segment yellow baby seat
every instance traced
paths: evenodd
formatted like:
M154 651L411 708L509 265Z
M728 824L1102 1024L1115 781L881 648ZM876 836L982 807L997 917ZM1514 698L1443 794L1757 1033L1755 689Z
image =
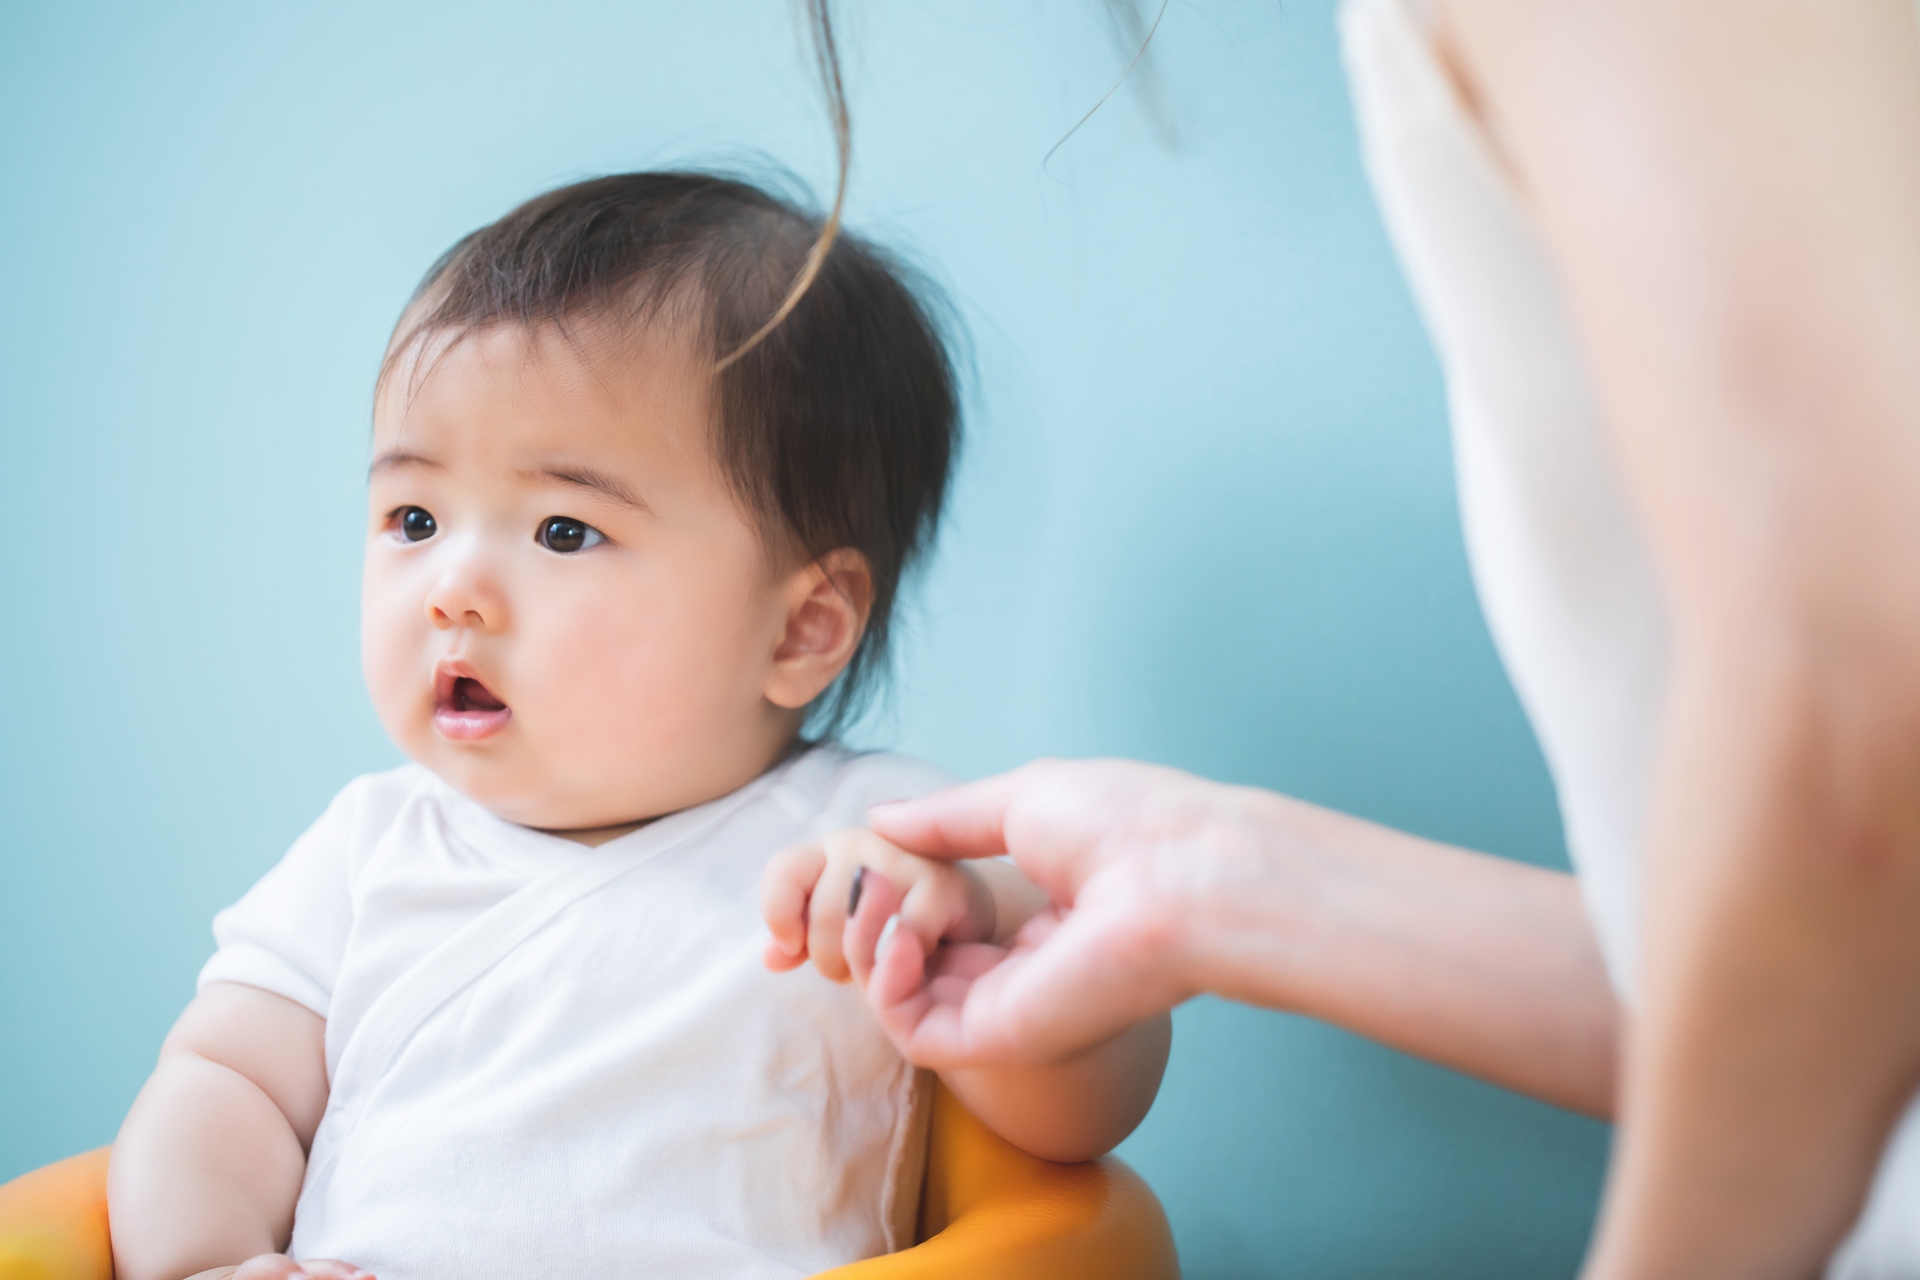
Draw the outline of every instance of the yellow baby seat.
M1179 1270L1170 1231L1158 1200L1140 1177L1115 1158L1062 1166L1030 1156L992 1133L942 1088L936 1091L918 1239L914 1248L827 1271L819 1280L1175 1280ZM107 1147L36 1170L0 1187L0 1280L113 1280L106 1205Z

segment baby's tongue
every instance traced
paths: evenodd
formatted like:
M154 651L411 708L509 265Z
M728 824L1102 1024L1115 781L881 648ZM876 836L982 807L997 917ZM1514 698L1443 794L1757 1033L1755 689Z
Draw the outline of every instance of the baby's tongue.
M459 709L487 711L503 709L505 704L498 699L481 683L470 678L462 677L455 684L455 701Z

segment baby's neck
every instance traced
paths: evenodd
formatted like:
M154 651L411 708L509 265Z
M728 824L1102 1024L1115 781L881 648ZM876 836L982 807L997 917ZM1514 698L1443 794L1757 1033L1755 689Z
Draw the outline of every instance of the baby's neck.
M610 826L584 829L554 829L534 828L546 834L566 839L590 847L597 847L648 825L658 818L648 818L637 821Z
M651 824L668 814L658 814L628 822L600 827L564 829L560 828L532 828L546 834L576 842L589 847L597 847ZM805 752L818 744L796 734L758 777Z

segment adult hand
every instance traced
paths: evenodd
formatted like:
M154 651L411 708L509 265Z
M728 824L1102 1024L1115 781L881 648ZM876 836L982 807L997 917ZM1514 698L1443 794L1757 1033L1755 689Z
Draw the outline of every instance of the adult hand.
M931 1067L1058 1062L1102 1044L1129 1026L1201 992L1321 1018L1383 1043L1552 1102L1604 1117L1612 1111L1620 1016L1577 890L1570 876L1433 842L1262 790L1216 784L1177 771L1121 761L1042 761L1004 775L870 811L872 828L888 841L926 857L971 858L1008 854L1052 902L1003 947L944 944L933 957L907 928L878 946L895 895L875 884L846 928L844 954L893 1041L914 1062Z
M1021 871L1047 893L1053 905L1029 921L1004 949L980 944L942 947L929 969L926 949L910 930L898 930L875 955L885 900L866 904L849 925L849 957L876 955L867 993L896 1043L920 1066L1058 1062L1101 1044L1142 1019L1167 1010L1202 989L1200 953L1215 902L1267 877L1259 833L1237 802L1244 793L1169 769L1122 761L1040 761L1000 776L871 810L873 831L908 851L932 858L965 859L1011 854Z

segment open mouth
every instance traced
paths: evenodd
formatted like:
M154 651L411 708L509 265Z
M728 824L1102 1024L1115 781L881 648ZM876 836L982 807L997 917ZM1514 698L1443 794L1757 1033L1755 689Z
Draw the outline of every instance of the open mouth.
M456 668L442 668L436 675L435 727L445 738L468 741L486 738L501 730L512 716L511 709L478 678Z

